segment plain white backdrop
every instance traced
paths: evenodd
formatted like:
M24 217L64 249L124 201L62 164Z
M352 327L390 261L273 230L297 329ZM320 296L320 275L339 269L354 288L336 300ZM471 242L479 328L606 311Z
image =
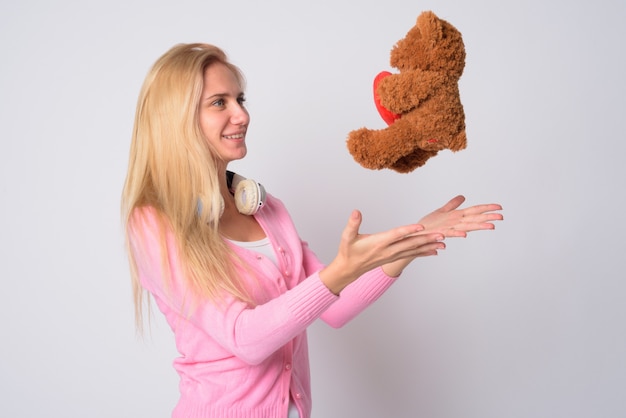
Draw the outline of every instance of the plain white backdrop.
M158 311L153 316L152 333L143 340L135 336L128 271L118 210L137 95L148 68L166 49L179 42L208 42L222 46L247 75L251 123L248 157L231 168L262 183L287 204L303 237L326 263L331 260L351 209L364 211L364 233L412 222L457 194L467 195L467 205L493 201L503 204L505 219L494 232L479 232L464 240L451 240L439 257L415 261L396 285L373 306L341 331L316 323L310 329L315 417L549 418L626 417L625 165L626 71L626 3L610 0L453 1L366 0L266 1L152 1L2 0L0 7L0 257L2 338L0 342L0 417L168 417L177 399L177 377L170 365L176 355L171 333ZM383 128L370 96L373 76L389 67L388 53L424 10L432 10L464 33L468 65L459 85L466 113L468 148L455 154L445 151L411 174L366 170L353 161L344 144L348 131L362 127Z

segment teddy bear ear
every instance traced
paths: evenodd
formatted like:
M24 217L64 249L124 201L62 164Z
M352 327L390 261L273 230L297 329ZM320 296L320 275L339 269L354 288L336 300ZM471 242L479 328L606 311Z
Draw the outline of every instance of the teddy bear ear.
M423 37L432 41L438 41L442 38L443 34L442 25L440 19L431 11L426 11L421 13L418 17L417 21L417 25Z

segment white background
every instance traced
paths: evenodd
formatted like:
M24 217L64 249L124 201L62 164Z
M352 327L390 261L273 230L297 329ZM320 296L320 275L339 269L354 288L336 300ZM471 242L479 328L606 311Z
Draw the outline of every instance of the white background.
M135 337L128 269L123 248L119 206L137 94L148 68L166 49L179 42L208 42L221 46L247 75L249 108L252 116L248 158L231 167L261 182L288 205L302 236L326 263L331 260L350 210L357 207L364 212L364 233L412 222L461 192L471 204L496 201L504 206L505 220L492 232L478 232L466 240L451 240L440 257L418 260L380 301L342 330L332 330L320 323L310 327L315 417L544 418L626 417L626 317L624 179L626 97L626 3L622 1L495 1L322 0L308 1L154 1L2 0L0 7L0 271L1 282L0 417L168 417L177 399L177 377L170 364L176 355L172 335L158 312L154 312L151 336L142 340ZM433 11L462 30L467 50L467 65L460 86L466 113L468 149L457 153L445 151L411 174L366 170L353 161L344 144L348 131L362 127L383 128L370 96L373 76L388 67L388 53L424 9Z

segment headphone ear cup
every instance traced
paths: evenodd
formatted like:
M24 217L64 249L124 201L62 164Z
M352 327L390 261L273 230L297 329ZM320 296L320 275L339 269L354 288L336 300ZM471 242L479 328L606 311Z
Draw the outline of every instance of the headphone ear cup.
M237 184L234 195L236 206L239 212L246 215L253 215L263 206L265 199L265 191L262 185L250 179L244 179Z
M219 199L220 207L219 216L220 218L223 214L225 209L225 203L223 198L220 194ZM199 198L197 201L197 211L198 215L201 215L203 211L203 204L202 202ZM208 221L211 222L213 221L213 217L210 213Z

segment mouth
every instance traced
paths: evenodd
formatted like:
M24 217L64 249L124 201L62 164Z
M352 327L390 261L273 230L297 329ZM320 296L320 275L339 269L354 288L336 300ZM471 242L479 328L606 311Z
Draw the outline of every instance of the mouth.
M245 138L245 133L236 133L238 134L227 135L223 135L224 140L225 139L234 140L240 140Z

